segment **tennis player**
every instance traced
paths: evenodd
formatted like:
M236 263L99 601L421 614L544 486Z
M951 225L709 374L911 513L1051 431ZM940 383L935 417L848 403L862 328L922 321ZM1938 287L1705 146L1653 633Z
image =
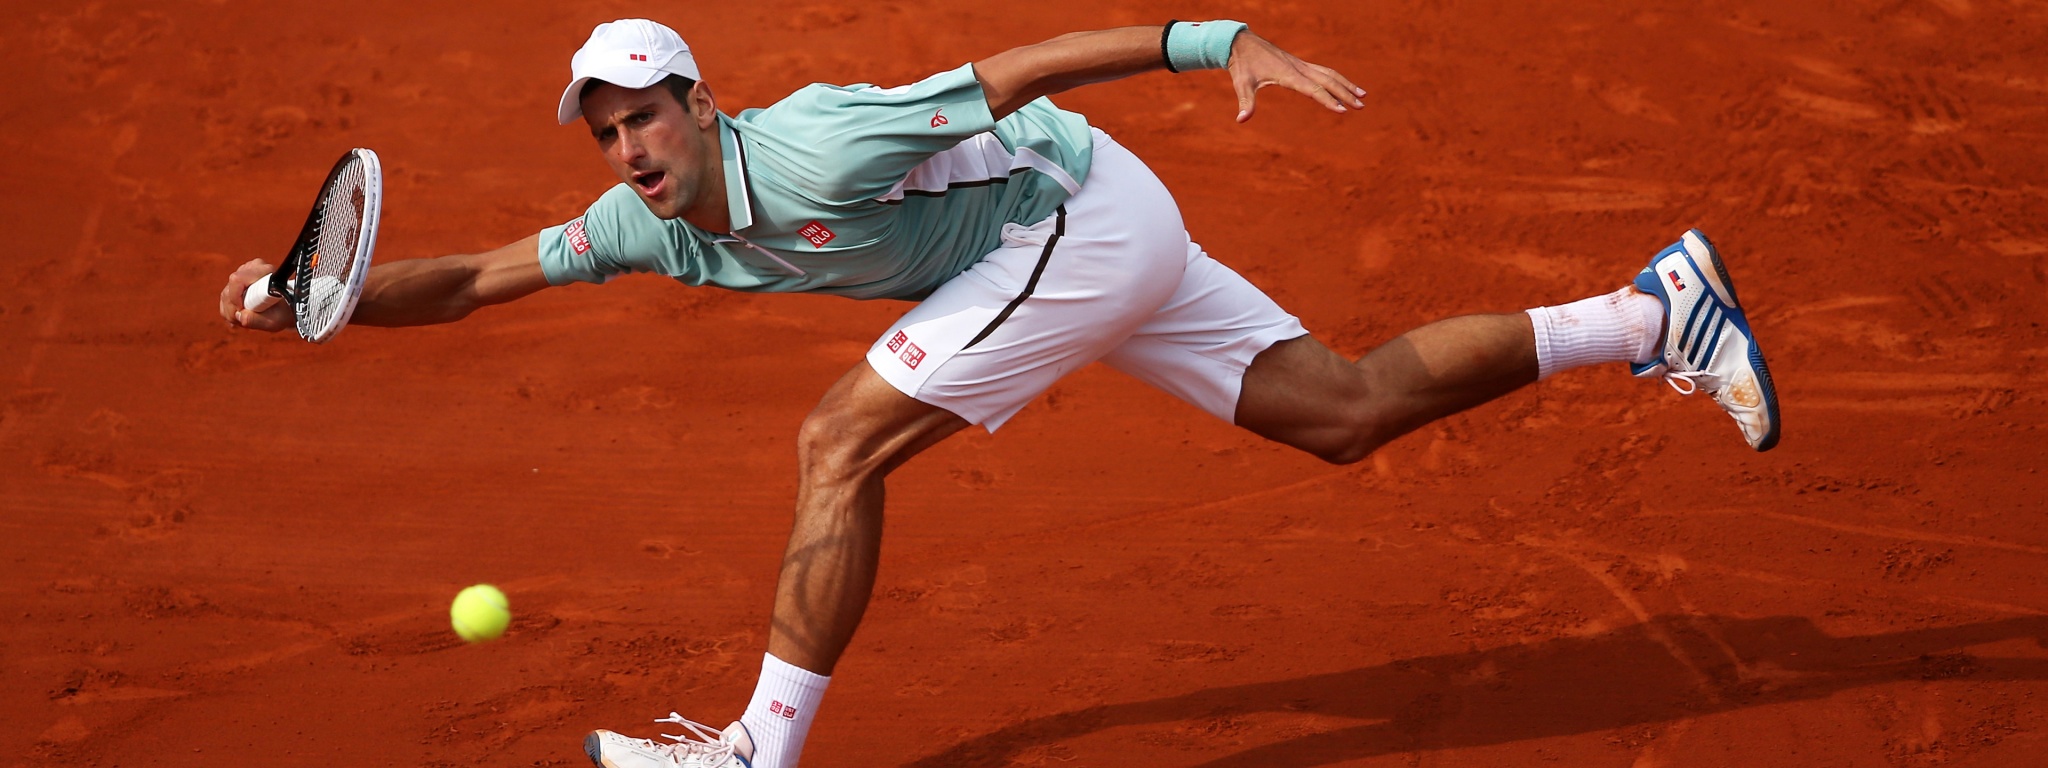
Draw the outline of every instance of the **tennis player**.
M924 449L973 424L994 431L1066 373L1099 360L1252 432L1336 463L1356 462L1395 437L1568 368L1609 362L1713 396L1758 451L1778 441L1777 405L1770 378L1720 257L1699 232L1686 232L1604 296L1506 314L1455 317L1412 330L1353 362L1330 351L1269 297L1192 242L1174 198L1139 158L1081 116L1045 99L1068 89L1160 70L1226 69L1238 96L1238 121L1252 118L1258 89L1280 85L1339 113L1362 108L1364 92L1334 69L1302 61L1231 20L1078 32L1003 52L899 87L810 85L767 107L726 115L683 39L662 24L630 18L598 26L573 58L557 119L582 125L620 182L575 219L488 253L377 263L352 322L386 327L448 322L550 287L649 272L692 286L917 301L824 396L797 436L801 480L758 689L736 722L720 731L670 714L685 733L660 742L597 730L584 745L593 762L611 768L794 767L827 685L869 602L880 554L885 476ZM220 312L236 325L271 332L291 325L289 310L243 311L238 298L270 265L252 261L229 277Z

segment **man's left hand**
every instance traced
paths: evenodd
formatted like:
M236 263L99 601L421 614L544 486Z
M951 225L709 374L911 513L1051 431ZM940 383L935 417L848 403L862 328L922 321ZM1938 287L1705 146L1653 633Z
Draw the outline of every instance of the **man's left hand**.
M1239 33L1233 42L1228 68L1238 97L1240 109L1237 120L1244 123L1253 116L1256 90L1271 85L1284 86L1308 96L1335 112L1346 112L1348 108L1362 108L1365 91L1331 68L1307 62L1281 49L1246 29Z

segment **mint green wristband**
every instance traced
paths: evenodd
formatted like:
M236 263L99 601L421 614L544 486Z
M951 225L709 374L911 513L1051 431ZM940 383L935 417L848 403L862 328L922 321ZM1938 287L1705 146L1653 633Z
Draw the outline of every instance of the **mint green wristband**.
M1201 69L1215 69L1227 66L1235 37L1248 27L1245 23L1227 20L1216 20L1204 22L1174 22L1169 24L1164 36L1166 67L1175 73Z

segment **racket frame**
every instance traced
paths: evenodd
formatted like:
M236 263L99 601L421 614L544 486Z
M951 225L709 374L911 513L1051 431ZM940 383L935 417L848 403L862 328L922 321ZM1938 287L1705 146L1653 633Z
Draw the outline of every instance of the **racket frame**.
M292 308L297 329L302 338L317 343L327 342L346 325L358 302L372 262L382 202L382 181L381 164L375 152L365 148L355 148L346 153L332 168L320 188L308 217L289 252L275 272L267 277L266 292L287 302ZM346 282L343 286L342 306L323 327L308 327L314 321L309 317L313 269L312 259L319 246L318 240L335 182L358 159L362 163L364 201Z

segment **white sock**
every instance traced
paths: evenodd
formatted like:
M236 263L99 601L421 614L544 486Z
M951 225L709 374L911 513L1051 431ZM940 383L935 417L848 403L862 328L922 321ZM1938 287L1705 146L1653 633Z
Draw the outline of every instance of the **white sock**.
M795 768L807 734L830 678L791 665L771 655L765 655L762 672L752 699L741 719L755 748L750 762L754 768Z
M1532 319L1539 365L1539 378L1546 378L1557 372L1586 365L1614 362L1646 363L1656 359L1665 314L1662 303L1655 297L1626 286L1619 291L1558 306L1536 308L1527 310Z

